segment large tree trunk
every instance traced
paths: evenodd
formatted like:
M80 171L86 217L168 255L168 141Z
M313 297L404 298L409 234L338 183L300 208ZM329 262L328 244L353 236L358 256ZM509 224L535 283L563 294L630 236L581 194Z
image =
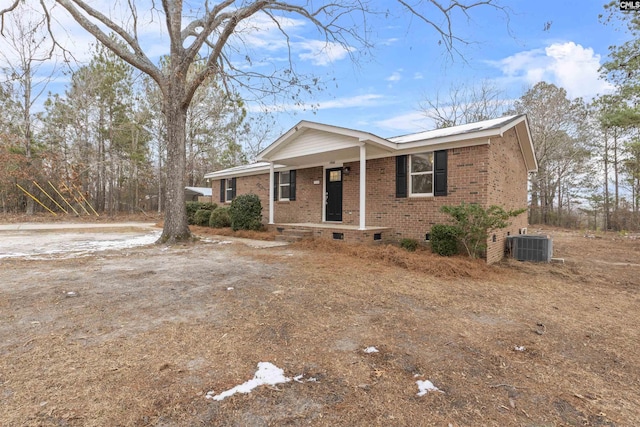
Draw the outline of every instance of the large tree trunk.
M177 81L169 83L169 95L165 94L164 111L167 128L167 160L166 164L167 174L165 208L165 216L163 232L158 243L173 243L190 239L191 235L188 225L184 196L186 161L186 114L187 108L182 101L184 97L184 83Z

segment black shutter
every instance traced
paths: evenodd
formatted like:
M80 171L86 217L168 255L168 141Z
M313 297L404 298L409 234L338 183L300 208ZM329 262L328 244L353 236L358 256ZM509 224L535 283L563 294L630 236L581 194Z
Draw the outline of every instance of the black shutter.
M407 198L407 165L408 155L402 155L400 156L396 156L396 198Z
M434 152L434 196L447 196L447 150L440 150Z
M296 170L291 170L290 173L290 195L289 200L291 201L295 201L296 199Z
M279 176L279 172L274 172L274 181L273 188L274 192L273 196L273 200L276 201L279 199Z
M220 202L223 203L225 202L225 198L226 192L225 184L226 180L225 179L221 179L220 182Z
M231 199L233 200L236 196L236 179L235 177L231 179L232 194Z

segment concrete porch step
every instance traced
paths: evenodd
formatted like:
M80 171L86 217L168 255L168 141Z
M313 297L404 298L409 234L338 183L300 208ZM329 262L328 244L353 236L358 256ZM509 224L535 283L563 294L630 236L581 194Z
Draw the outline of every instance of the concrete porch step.
M296 229L292 228L290 229L284 229L280 234L276 236L275 240L278 241L296 242L305 238L309 238L313 237L313 231L308 229Z

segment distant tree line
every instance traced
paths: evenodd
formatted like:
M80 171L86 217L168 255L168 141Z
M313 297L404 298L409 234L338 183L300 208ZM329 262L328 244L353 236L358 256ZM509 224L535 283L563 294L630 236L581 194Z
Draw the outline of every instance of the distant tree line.
M69 200L82 194L97 211L109 213L162 210L166 168L165 125L161 111L157 85L148 78L144 78L120 58L98 44L93 51L91 62L69 74L69 83L63 94L48 94L43 103L45 110L33 113L34 68L21 67L4 71L15 78L0 86L0 175L0 209L4 212L30 212L41 209L18 185L35 195L54 211L59 210L32 182L40 183L58 200L61 196ZM187 159L186 180L188 186L206 186L202 176L212 170L246 163L255 153L250 145L247 150L240 144L252 132L242 99L236 95L228 95L213 79L202 86L196 93L187 117L186 154ZM15 39L18 49L25 50L23 44L30 44L34 39ZM59 197L51 188L49 182L61 191ZM194 73L200 64L193 65Z

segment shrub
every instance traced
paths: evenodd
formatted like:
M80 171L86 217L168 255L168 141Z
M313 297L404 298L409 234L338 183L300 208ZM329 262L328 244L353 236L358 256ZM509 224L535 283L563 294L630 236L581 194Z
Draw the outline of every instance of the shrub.
M230 207L220 206L211 212L209 222L209 226L213 228L223 228L231 226L231 222L229 212Z
M432 228L430 234L431 234L430 239L432 252L442 256L451 256L456 254L459 252L458 247L458 240L459 230L456 226L440 224L435 224Z
M417 249L418 245L418 241L414 239L408 238L403 238L400 242L400 247L410 252L414 252Z
M526 211L526 209L507 211L500 207L493 205L485 209L477 204L465 204L464 202L457 206L442 206L441 211L450 215L454 219L454 224L459 231L458 238L460 242L464 247L471 258L481 257L486 249L488 236L491 231L507 227L510 223L507 221L510 217L514 217Z
M206 226L208 225L210 220L210 216L212 211L205 209L200 209L195 212L194 217L193 224L199 226Z
M187 217L189 225L200 225L202 224L197 224L195 216L198 210L205 210L212 211L218 206L214 203L194 201L187 201L186 204Z
M192 225L195 224L194 219L196 211L200 209L200 202L194 201L190 201L186 202L186 207L188 222L188 224Z
M260 200L258 196L254 194L243 194L234 198L230 206L230 212L231 226L234 231L242 229L245 230L260 230L262 227L262 208Z
M216 203L206 202L199 202L200 204L200 209L208 210L211 211L215 210L218 206Z

